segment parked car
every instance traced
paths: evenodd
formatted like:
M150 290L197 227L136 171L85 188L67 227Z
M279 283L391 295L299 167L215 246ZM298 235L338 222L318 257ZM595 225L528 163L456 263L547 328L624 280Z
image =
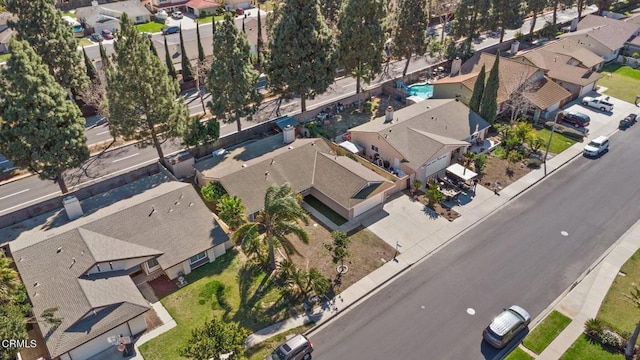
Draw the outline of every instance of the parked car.
M527 311L521 307L513 304L510 308L506 309L496 317L492 321L483 331L483 337L488 343L497 348L503 348L516 335L527 327L531 321L531 317Z
M109 40L114 39L114 36L112 32L108 29L103 29L101 32L102 37L105 39Z
M613 111L613 109L614 105L612 103L608 102L608 97L605 98L601 97L595 97L597 98L589 97L585 97L581 100L583 105L598 109L604 112L606 111L609 112Z
M633 113L632 113L628 115L623 119L619 121L619 128L621 129L625 129L632 125L636 123L637 119L637 115Z
M590 141L584 148L583 151L583 155L589 157L597 157L601 155L609 149L609 141L608 137L604 136L600 136Z
M104 39L102 35L98 33L95 33L90 36L92 41L98 42L102 42Z
M235 11L236 15L244 15L244 9L242 8L236 8Z
M178 26L164 26L161 31L163 35L167 35L177 33L180 31L180 27Z
M590 117L586 114L574 111L567 111L569 112L564 112L562 116L561 115L561 120L573 125L577 127L587 127L590 123Z
M314 349L312 343L303 335L299 334L288 340L273 351L272 354L267 357L267 360L309 360Z
M180 11L175 11L172 13L172 17L175 19L182 19L183 17L183 13Z

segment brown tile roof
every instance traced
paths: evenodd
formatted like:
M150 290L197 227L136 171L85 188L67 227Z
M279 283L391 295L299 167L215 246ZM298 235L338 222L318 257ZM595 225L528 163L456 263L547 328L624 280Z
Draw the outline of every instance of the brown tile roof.
M379 183L382 190L390 186L386 179L353 160L340 156L331 155L332 149L324 139L318 138L296 139L292 144L284 144L282 135L276 135L269 138L238 147L220 159L210 159L196 164L196 169L202 173L206 178L219 181L229 193L241 198L248 214L258 211L263 208L266 189L273 184L281 185L288 182L296 193L313 187L335 201L347 210L363 200L354 198L358 191L370 183Z
M545 77L535 82L530 91L525 91L524 96L534 105L540 109L543 110L566 99L571 97L571 93L553 81L549 78L545 76Z
M583 64L586 68L591 68L603 62L602 58L588 49L579 44L575 38L567 37L544 45L541 49L556 53L570 56Z
M189 0L185 5L185 6L201 10L206 9L208 9L214 7L218 7L221 5L217 2L212 0Z
M571 64L573 57L545 50L545 48L540 48L524 53L520 56L530 61L534 65L542 69L547 70L546 75L552 79L579 85L584 86L593 83L602 77L602 75L587 68Z

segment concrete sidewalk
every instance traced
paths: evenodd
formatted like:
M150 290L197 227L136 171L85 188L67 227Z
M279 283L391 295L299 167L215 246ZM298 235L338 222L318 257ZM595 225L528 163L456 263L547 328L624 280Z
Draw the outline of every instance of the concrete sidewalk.
M346 310L362 301L414 264L423 260L508 202L575 158L582 155L584 143L578 143L547 161L546 172L544 168L535 169L517 181L500 191L500 196L483 197L475 204L472 212L452 222L434 223L437 228L432 230L442 236L431 237L402 250L394 261L390 261L355 283L329 302L303 315L291 318L258 331L247 338L247 345L251 347L270 337L310 322L320 325L339 316ZM640 245L640 225L636 225L623 236L592 268L545 311L532 322L532 328L536 325L555 308L574 320L538 358L543 359L558 359L582 333L584 321L595 316L601 303L620 267ZM590 139L603 135L609 135L617 131L618 121L611 121L597 128L591 129ZM374 224L376 214L368 221ZM311 332L319 328L317 325ZM366 218L362 223L368 223Z

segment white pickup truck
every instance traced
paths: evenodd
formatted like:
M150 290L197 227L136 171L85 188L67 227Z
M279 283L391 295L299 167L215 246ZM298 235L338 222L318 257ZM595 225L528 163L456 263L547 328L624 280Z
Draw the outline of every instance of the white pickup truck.
M595 97L597 98L589 97L585 97L581 100L583 105L598 109L602 111L612 112L614 105L606 100L605 98L601 97Z

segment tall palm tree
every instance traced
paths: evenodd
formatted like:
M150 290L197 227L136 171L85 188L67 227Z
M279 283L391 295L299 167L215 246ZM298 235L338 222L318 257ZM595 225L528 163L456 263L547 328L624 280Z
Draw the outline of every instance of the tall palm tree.
M234 195L233 196L225 195L219 199L216 205L220 218L233 230L237 229L239 227L246 222L246 217L244 213L245 209L244 205L242 205L241 199Z
M269 245L269 266L271 270L275 270L276 266L275 257L275 247L283 245L289 253L294 248L286 237L287 234L293 234L304 243L308 243L309 239L309 235L300 224L300 222L308 224L309 218L305 211L301 208L301 203L296 195L292 190L290 185L285 183L283 186L271 185L267 190L265 196L264 209L260 211L256 217L254 222L249 222L240 226L233 235L234 240L242 242L249 241L258 233L262 234L264 241Z
M21 284L17 273L11 266L12 260L5 256L4 252L0 250L0 304L10 302Z

